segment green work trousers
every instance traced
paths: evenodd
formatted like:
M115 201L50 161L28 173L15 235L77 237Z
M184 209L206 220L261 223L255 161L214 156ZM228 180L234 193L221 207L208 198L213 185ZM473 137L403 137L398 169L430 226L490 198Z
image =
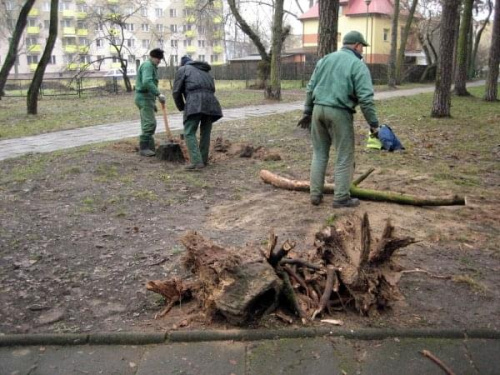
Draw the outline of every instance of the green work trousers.
M314 105L311 128L311 136L313 148L313 155L311 164L310 179L310 191L311 197L322 196L325 179L325 174L329 158L330 147L333 145L335 152L334 180L335 184L334 201L340 201L351 198L349 192L354 170L354 139L353 116L349 111L332 107L319 105Z
M191 164L195 165L202 163L207 164L208 162L210 145L210 139L212 127L212 117L207 115L198 114L196 115L191 115L184 121L184 135L190 158ZM196 135L199 126L200 128L200 138L199 145L196 136Z
M154 96L150 95L139 95L141 94L135 96L135 105L139 108L140 112L141 126L141 133L139 137L139 142L147 142L150 146L154 144L154 136L157 124L155 114L155 100ZM154 150L154 145L152 149Z

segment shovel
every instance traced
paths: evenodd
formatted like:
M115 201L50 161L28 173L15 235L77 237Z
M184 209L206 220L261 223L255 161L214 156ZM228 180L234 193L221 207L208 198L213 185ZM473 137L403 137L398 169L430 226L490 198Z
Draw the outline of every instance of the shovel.
M172 134L169 127L165 103L161 103L162 112L164 121L165 128L167 140L163 143L158 146L156 150L156 155L160 160L164 160L174 162L184 162L185 160L180 144L174 142Z

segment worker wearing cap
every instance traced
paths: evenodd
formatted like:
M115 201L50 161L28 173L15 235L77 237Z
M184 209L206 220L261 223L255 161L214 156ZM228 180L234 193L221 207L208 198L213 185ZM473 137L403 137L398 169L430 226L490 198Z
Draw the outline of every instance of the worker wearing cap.
M158 90L158 75L157 68L164 56L164 51L158 48L150 50L150 58L141 65L137 73L135 91L135 105L140 109L141 129L141 133L139 137L139 151L140 155L149 157L155 155L155 149L154 136L156 128L156 121L155 114L156 110L155 101L157 97L161 103L165 103L166 99L164 95Z
M354 170L354 139L353 116L355 112L355 107L359 104L362 112L372 132L376 132L378 125L378 120L374 104L374 92L370 73L367 66L362 60L363 47L368 46L362 34L356 31L351 31L343 37L343 46L339 51L326 55L317 63L306 90L306 97L303 115L298 124L303 128L310 128L313 148L310 176L310 197L312 205L319 205L322 201L326 167L328 163L330 149L333 144L335 151L335 162L334 175L335 185L333 207L338 208L359 206L359 199L351 198L349 192Z

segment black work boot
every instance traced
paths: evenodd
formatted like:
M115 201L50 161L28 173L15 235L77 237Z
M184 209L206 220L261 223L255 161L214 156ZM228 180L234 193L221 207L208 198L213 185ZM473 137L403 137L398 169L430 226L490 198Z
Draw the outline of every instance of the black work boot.
M200 170L204 168L206 166L202 163L197 163L199 164L192 164L188 165L183 169L190 171Z
M340 201L336 201L334 200L333 204L333 208L351 208L356 207L360 205L360 203L359 199L355 198L350 198Z
M151 151L155 152L155 139L153 138L151 138L148 145L150 147L148 147Z
M321 204L323 197L324 196L321 195L317 196L311 196L310 199L312 205L317 206Z
M155 152L150 149L149 146L149 142L142 142L141 140L140 145L140 149L139 154L142 156L151 157L155 155Z

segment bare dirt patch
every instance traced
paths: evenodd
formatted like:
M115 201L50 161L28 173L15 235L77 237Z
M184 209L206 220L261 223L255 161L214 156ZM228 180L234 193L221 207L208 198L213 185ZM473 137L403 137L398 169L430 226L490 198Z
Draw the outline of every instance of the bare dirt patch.
M209 167L198 173L185 172L182 166L140 157L135 153L135 140L46 155L35 155L1 162L0 295L0 333L41 332L77 332L209 328L226 327L224 320L207 322L193 303L182 304L164 318L155 320L154 315L162 310L163 300L145 289L146 281L181 276L186 272L180 265L184 249L177 240L188 230L195 230L222 246L262 246L271 227L281 240L289 239L298 242L295 251L304 251L312 246L314 233L346 212L331 209L332 198L327 196L322 206L310 206L308 194L277 189L260 181L257 173L262 169L269 169L292 178L307 179L310 154L308 135L291 124L298 114L274 116L266 120L254 119L215 128L213 140L220 136L236 144L249 144L279 155L281 160L268 160L264 157L240 157L239 152L213 153ZM395 155L366 153L362 148L365 128L358 124L357 175L373 165L378 170L361 185L368 188L437 196L454 193L468 196L468 206L423 208L365 201L356 211L368 212L374 233L380 234L386 219L390 217L398 235L415 237L419 242L398 252L399 262L407 269L423 269L430 273L407 273L399 283L406 299L377 317L365 318L351 311L336 314L334 318L343 320L345 328L366 327L479 327L500 328L500 254L498 248L500 207L498 193L500 174L482 166L485 160L477 159L479 185L460 184L441 186L418 149ZM274 327L286 324L270 316L259 323L261 327ZM381 164L384 158L400 166ZM445 159L450 156L433 154L433 158ZM451 276L447 279L435 278L431 275ZM258 127L266 125L266 134Z

